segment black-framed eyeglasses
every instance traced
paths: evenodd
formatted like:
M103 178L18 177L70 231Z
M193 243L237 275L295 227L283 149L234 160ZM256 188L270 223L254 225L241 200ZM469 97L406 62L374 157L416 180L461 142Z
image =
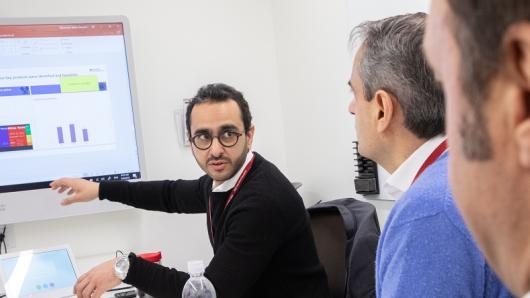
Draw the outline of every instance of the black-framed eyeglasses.
M219 142L222 146L227 148L232 147L236 145L239 139L243 134L239 132L235 131L226 131L216 136L214 136L208 133L200 133L193 136L190 141L194 144L195 147L201 150L206 150L210 148L213 142L213 138L217 138Z

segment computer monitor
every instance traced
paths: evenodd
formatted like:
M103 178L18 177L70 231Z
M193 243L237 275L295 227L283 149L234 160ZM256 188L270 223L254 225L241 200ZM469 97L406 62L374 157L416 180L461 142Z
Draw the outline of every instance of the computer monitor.
M120 205L108 202L98 202L62 207L58 204L59 196L48 188L49 182L61 177L80 177L96 181L141 179L143 162L129 30L127 18L118 16L97 17L0 19L0 224L51 218L121 209Z

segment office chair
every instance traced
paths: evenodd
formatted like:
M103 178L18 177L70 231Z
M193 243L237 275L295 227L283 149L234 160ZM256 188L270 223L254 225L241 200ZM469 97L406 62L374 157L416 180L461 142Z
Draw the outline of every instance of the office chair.
M327 274L328 282L332 298L344 298L346 286L346 269L345 258L346 236L343 219L340 213L335 209L330 209L315 213L310 213L310 221L317 250L320 261L324 267Z
M308 208L309 215L318 254L328 276L328 281L331 292L333 298L338 297L359 298L375 297L375 262L377 245L380 233L380 229L375 207L370 203L350 198L345 198L318 203Z

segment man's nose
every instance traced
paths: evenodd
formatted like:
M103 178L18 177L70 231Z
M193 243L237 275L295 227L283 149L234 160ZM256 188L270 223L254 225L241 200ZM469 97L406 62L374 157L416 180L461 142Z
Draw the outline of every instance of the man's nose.
M355 107L355 99L352 99L349 105L349 108L348 109L351 114L354 115L356 114Z
M217 157L221 156L224 151L224 146L220 143L219 138L215 137L216 138L213 138L211 147L210 148L210 152L213 156Z

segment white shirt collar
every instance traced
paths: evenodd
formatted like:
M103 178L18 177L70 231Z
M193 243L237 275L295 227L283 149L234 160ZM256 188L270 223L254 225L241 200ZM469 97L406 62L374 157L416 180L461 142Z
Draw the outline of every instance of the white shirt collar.
M391 200L396 200L400 198L403 193L407 191L420 168L430 155L447 137L440 135L430 139L414 151L397 169L394 173L390 175L383 185L383 189L387 195L389 195Z
M522 298L530 298L530 292L529 292L525 294Z
M243 171L254 155L252 151L248 150L250 151L247 154L246 159L244 163L235 175L233 175L230 179L226 180L222 183L214 187L214 184L212 184L212 192L226 192L233 188L237 182Z

